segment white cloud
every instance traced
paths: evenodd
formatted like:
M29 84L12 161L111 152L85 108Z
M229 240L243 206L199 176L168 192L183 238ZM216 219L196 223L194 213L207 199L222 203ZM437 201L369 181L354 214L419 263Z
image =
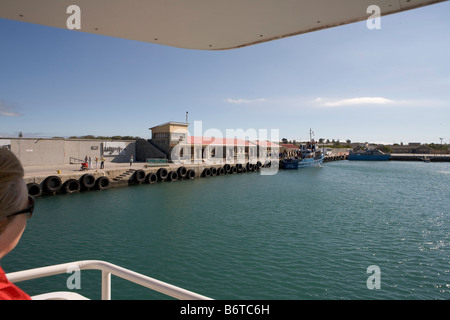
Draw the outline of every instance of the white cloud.
M13 106L11 106L1 101L0 102L0 116L10 117L14 117L21 116L21 114L15 111Z
M355 98L344 99L332 101L328 101L328 99L322 98L317 98L313 101L322 105L322 106L329 107L349 106L358 105L368 105L366 104L375 105L373 104L382 105L398 103L402 102L380 97L359 97Z
M343 99L338 100L319 97L309 102L322 107L346 107L368 105L372 106L376 105L381 106L409 107L419 108L440 107L449 107L449 100L429 99L401 100L395 100L382 97L363 97Z
M266 100L265 98L253 99L236 99L228 98L227 101L228 103L239 104L243 104L258 103L265 102Z

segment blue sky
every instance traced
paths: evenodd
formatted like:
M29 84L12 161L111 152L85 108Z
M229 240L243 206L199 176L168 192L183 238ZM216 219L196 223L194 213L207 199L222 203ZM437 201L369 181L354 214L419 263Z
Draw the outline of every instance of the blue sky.
M202 131L213 128L223 132L227 129L278 129L280 138L307 140L310 127L315 133L315 138L392 143L408 142L437 143L450 141L450 24L448 17L450 1L381 18L381 30L368 30L365 21L234 50L220 51L189 50L0 19L0 137L17 136L20 131L27 137L42 137L84 135L129 135L150 138L148 128L169 121L185 122L185 114L189 111L189 122L202 121Z

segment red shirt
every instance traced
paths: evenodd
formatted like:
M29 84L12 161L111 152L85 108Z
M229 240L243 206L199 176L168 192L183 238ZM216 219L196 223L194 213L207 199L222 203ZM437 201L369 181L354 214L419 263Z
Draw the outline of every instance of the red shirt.
M5 273L1 267L0 268L0 300L31 300L30 296L25 293L20 289L8 280Z

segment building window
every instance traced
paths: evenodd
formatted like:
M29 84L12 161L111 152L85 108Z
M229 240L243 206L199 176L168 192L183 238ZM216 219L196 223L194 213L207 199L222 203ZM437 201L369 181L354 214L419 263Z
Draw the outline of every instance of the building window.
M154 139L165 139L169 138L169 133L155 133L154 135Z
M180 141L185 140L185 133L172 133L171 137L171 141L172 140Z

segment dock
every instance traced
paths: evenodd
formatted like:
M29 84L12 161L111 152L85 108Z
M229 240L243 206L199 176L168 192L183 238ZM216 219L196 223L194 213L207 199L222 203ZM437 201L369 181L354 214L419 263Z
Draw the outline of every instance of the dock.
M450 155L448 154L391 154L390 161L425 161L429 160L429 162L450 162Z
M163 163L151 164L147 162L135 162L131 165L127 163L116 163L108 162L105 169L94 168L82 171L79 164L50 165L46 166L24 166L24 179L27 184L30 195L37 196L48 194L67 193L74 193L87 190L104 189L140 184L151 184L164 181L168 182L181 180L202 178L230 174L236 174L260 171L264 165L259 162L252 164L248 162L244 164L227 165L222 163L212 164L201 163L184 165L167 162ZM414 154L392 154L389 161L411 161L450 162L450 155ZM324 163L348 159L346 154L324 156Z
M87 170L81 170L80 165L74 164L68 164L57 166L53 165L47 166L24 166L25 173L24 178L27 185L29 194L33 196L49 195L63 193L76 193L82 191L104 189L140 184L151 184L159 182L171 182L181 180L187 180L217 176L228 174L238 174L250 172L259 172L264 165L259 161L255 163L237 164L233 165L220 163L221 164L208 164L204 163L187 165L170 163L151 165L145 162L134 162L131 167L129 163L107 163L105 169L94 168ZM269 162L266 166L270 166Z
M347 154L341 154L339 155L326 155L324 158L323 162L330 162L334 161L345 160L347 159Z

